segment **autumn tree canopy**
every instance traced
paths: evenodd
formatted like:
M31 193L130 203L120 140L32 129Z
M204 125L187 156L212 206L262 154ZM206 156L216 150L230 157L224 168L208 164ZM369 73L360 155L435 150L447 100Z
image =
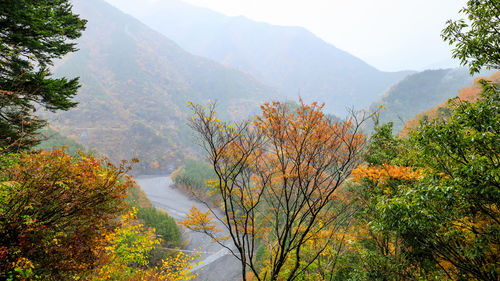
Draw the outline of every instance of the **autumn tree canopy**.
M61 150L8 156L1 156L0 183L0 279L25 275L36 276L45 280L62 280L78 273L84 272L92 268L98 260L98 255L94 250L105 243L105 235L114 230L118 224L117 217L121 215L127 206L124 200L128 192L129 182L122 177L127 169L125 166L117 167L108 162L97 159L89 155L83 155L79 158L70 157Z
M230 124L218 121L213 105L206 107L193 104L194 115L190 126L199 134L217 178L210 183L217 191L224 216L218 217L216 211L212 214L225 227L235 248L227 247L242 263L242 276L246 281L248 271L258 280L295 279L325 251L327 244L309 248L308 260L304 263L306 244L324 230L338 222L343 212L335 203L336 192L358 162L365 139L359 128L365 118L354 115L344 122L333 122L324 116L321 106L315 103L308 105L302 104L294 111L278 101L262 105L262 113L253 120ZM182 224L192 229L205 232L216 239L221 239L216 232L217 224L210 223L208 214L194 210ZM257 261L258 248L264 260Z
M99 263L91 272L81 276L82 280L101 281L119 281L123 280L136 281L172 281L189 280L194 278L198 275L190 271L200 262L194 261L201 256L195 248L194 253L187 254L180 251L165 258L157 265L152 265L150 259L151 252L162 243L162 239L158 237L154 228L150 228L146 229L144 225L137 221L137 209L133 208L128 213L121 218L120 226L106 235L104 244L95 248L94 251L99 254Z

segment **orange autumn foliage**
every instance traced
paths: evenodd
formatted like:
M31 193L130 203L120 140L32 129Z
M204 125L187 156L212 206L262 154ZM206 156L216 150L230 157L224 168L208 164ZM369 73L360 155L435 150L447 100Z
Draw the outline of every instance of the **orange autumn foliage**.
M352 173L354 180L358 181L362 178L366 178L370 180L374 181L380 184L384 184L387 180L391 179L414 180L419 180L422 176L422 172L411 167L407 167L392 165L386 163L379 167L375 166L369 166L361 165L352 171Z
M313 247L311 243L314 239L326 244L328 239L317 239L328 227L339 223L340 214L335 211L338 190L360 160L359 156L366 139L360 132L360 125L368 116L353 113L345 122L335 122L327 118L322 111L323 106L316 103L310 105L302 104L295 110L277 101L261 105L262 113L252 120L228 124L220 121L216 116L213 104L207 107L191 104L194 114L190 126L201 135L203 149L207 151L209 160L217 176L211 185L217 191L224 215L221 219L237 250L237 258L241 261L243 279L247 278L247 269L252 270L255 280L278 280L286 275L293 279L311 262L318 258L325 247L317 244ZM207 221L208 215L192 209L183 225L206 233L218 240ZM256 242L266 248L269 267L260 270L255 266ZM306 248L311 251L306 256Z
M131 185L124 173L129 169L126 165L115 166L104 159L98 159L91 155L81 154L78 158L67 155L62 149L35 153L24 153L13 157L13 164L1 168L0 173L0 243L3 247L0 251L0 279L13 272L19 272L17 265L22 264L25 270L43 279L50 277L62 280L70 275L84 272L92 268L99 258L93 249L103 244L106 235L116 227L117 223L116 219L127 206L124 200Z
M209 212L211 211L203 212L201 211L193 205L188 214L186 214L186 219L182 221L179 221L180 224L188 228L193 230L200 231L212 232L221 231L217 227L217 223L213 222L214 216Z

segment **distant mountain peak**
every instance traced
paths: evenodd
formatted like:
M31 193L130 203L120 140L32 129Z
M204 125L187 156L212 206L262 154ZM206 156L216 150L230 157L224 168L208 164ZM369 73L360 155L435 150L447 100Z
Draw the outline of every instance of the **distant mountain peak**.
M357 108L363 108L376 99L392 85L410 73L408 72L382 72L356 57L324 41L303 27L279 26L251 20L243 16L231 17L204 8L173 0L148 3L137 12L124 2L120 2L120 6L154 29L172 39L189 52L212 59L227 66L247 72L265 83L276 87L291 98L295 98L295 93L300 89L305 102L317 101L326 103L326 109L338 115L344 115L346 106L353 106Z

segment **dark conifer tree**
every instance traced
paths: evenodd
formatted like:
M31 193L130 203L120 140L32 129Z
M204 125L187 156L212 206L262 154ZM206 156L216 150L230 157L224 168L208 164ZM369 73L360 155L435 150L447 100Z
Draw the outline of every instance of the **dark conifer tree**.
M0 151L24 149L35 145L38 141L36 135L37 130L44 126L46 122L38 118L35 114L36 109L40 107L50 111L67 110L77 105L72 99L79 87L78 78L53 78L49 70L54 60L60 58L68 53L76 51L76 44L73 40L79 38L85 27L86 21L81 19L76 14L72 13L72 6L69 0L5 0L0 2Z

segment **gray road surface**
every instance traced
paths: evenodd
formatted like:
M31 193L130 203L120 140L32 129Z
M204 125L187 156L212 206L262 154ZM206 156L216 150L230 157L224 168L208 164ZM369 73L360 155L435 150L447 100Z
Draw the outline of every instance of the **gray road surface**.
M214 242L204 234L193 232L187 229L183 229L183 238L190 243L183 249L190 250L197 248L203 253L201 257L202 263L192 270L199 274L196 280L203 281L234 281L241 280L240 264L238 260L230 254L228 250ZM190 208L194 205L202 211L206 211L207 207L201 202L191 199L188 195L173 187L170 177L160 176L140 176L135 178L155 207L165 210L171 216L176 220L180 220L184 219ZM227 241L229 246L231 241ZM224 228L220 225L220 229Z

